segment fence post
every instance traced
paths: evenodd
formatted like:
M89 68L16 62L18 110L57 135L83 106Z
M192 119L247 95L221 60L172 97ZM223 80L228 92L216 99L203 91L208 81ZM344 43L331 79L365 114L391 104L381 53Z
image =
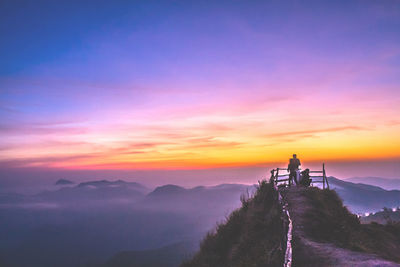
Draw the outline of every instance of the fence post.
M277 186L278 180L279 168L277 168L275 179L276 183Z
M328 190L329 188L330 190L329 186L329 183L326 176L325 165L323 162L323 176L326 182Z
M274 183L273 184L275 183L274 176L275 169L273 169L269 172L271 172L270 183Z

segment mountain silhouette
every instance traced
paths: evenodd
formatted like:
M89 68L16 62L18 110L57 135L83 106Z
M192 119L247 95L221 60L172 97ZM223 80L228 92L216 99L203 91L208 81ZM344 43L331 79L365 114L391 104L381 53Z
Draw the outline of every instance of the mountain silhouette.
M400 179L387 178L375 177L353 177L345 180L351 182L356 183L360 183L374 185L382 188L388 190L396 190L394 189L400 190Z
M67 205L76 204L85 205L92 201L100 202L112 200L120 200L135 201L145 196L150 191L144 186L135 182L127 182L120 180L115 181L102 180L98 181L92 181L80 183L76 186L64 187L54 191L45 191L32 197L32 201L37 200L35 201L58 203L62 203Z
M337 192L343 201L346 206L354 213L361 214L368 213L381 210L384 207L395 207L400 206L400 190L386 190L382 188L376 186L365 184L358 183L354 183L338 179L333 177L329 177L330 187Z
M158 187L147 196L153 197L162 196L166 196L176 194L180 194L186 192L186 189L182 187L176 185L168 184L170 185L166 185Z

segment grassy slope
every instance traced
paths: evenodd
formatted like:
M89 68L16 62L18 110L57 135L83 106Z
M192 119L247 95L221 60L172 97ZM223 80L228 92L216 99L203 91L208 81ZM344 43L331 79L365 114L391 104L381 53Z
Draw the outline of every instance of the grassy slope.
M310 188L304 191L306 197L313 207L304 215L306 219L304 226L304 231L313 239L320 242L325 242L332 243L340 247L356 251L371 253L392 261L400 262L400 223L395 223L384 225L374 223L370 224L361 224L358 218L347 210L343 205L341 200L334 190L321 190L317 188Z
M228 266L244 266L248 267L255 266L282 266L285 242L282 238L286 231L278 199L278 195L270 183L262 182L259 187L254 197L248 200L244 201L242 207L231 214L225 224L219 225L214 233L209 233L202 242L200 250L191 261L185 262L182 267L195 266L217 266L221 267Z

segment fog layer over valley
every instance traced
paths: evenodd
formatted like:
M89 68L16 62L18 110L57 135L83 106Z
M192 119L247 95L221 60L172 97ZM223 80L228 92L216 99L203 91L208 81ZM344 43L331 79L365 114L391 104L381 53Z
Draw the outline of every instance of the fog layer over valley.
M153 249L181 242L187 242L197 245L202 236L240 204L240 195L248 190L253 190L253 186L227 184L211 187L199 187L188 189L173 185L160 186L153 191L137 183L120 181L111 182L104 180L65 186L55 191L46 191L33 196L9 193L0 194L0 252L0 262L15 266L76 266L81 264L102 262L119 252L125 250L140 250Z

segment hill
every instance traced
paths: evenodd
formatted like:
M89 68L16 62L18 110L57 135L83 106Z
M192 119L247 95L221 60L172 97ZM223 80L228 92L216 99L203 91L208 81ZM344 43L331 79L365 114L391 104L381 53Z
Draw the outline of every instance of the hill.
M208 214L214 214L219 208L217 207L225 207L226 211L231 212L232 203L237 207L240 203L239 199L241 194L248 192L254 192L255 188L254 185L230 184L222 184L224 185L210 186L200 186L189 189L174 185L167 185L158 187L144 198L140 203L141 207L154 209L154 208L165 211L172 210L188 211L193 210L193 207L201 207L205 211L196 215L198 216ZM215 218L211 224L215 224ZM227 216L229 213L225 213Z
M386 190L377 186L369 185L368 184L354 183L338 179L333 177L329 177L330 188L335 190L343 200L345 205L354 213L360 214L369 213L381 210L384 207L388 207L392 208L395 207L400 206L400 190Z
M61 203L69 205L78 203L80 205L86 205L90 202L101 202L113 200L131 200L129 201L137 200L143 197L148 193L149 189L138 183L134 182L128 182L120 180L113 181L103 180L98 181L92 181L80 183L74 186L64 187L54 191L45 191L34 196L34 199L44 202L50 202Z
M352 177L354 178L349 178L344 180L355 183L359 183L368 184L380 187L387 190L396 190L394 189L400 190L400 179L389 178L373 177Z
M293 262L294 266L400 266L393 262L400 262L400 256L397 252L400 251L400 224L385 225L373 224L361 224L357 216L349 212L342 202L337 193L332 190L323 190L316 188L293 187L281 191L289 206L289 211L293 221Z
M288 205L291 218L293 222L293 266L400 266L394 262L400 262L400 224L381 225L377 224L361 224L357 216L348 211L335 191L315 188L292 187L281 191L285 201ZM263 182L252 199L244 201L242 207L231 214L225 224L219 225L214 233L208 234L202 242L198 253L189 261L182 264L183 267L200 266L282 266L283 258L285 251L285 239L287 228L281 205L277 198L278 193L271 184Z
M263 182L260 185L254 197L248 200L243 199L242 207L234 212L227 218L227 222L219 225L214 233L209 233L202 242L200 246L200 251L195 255L193 259L183 264L182 267L197 266L282 266L283 262L286 226L278 198L278 194L270 183Z
M147 196L151 196L156 197L159 196L170 196L183 193L186 191L185 188L175 185L167 184L169 185L166 185L158 187Z

